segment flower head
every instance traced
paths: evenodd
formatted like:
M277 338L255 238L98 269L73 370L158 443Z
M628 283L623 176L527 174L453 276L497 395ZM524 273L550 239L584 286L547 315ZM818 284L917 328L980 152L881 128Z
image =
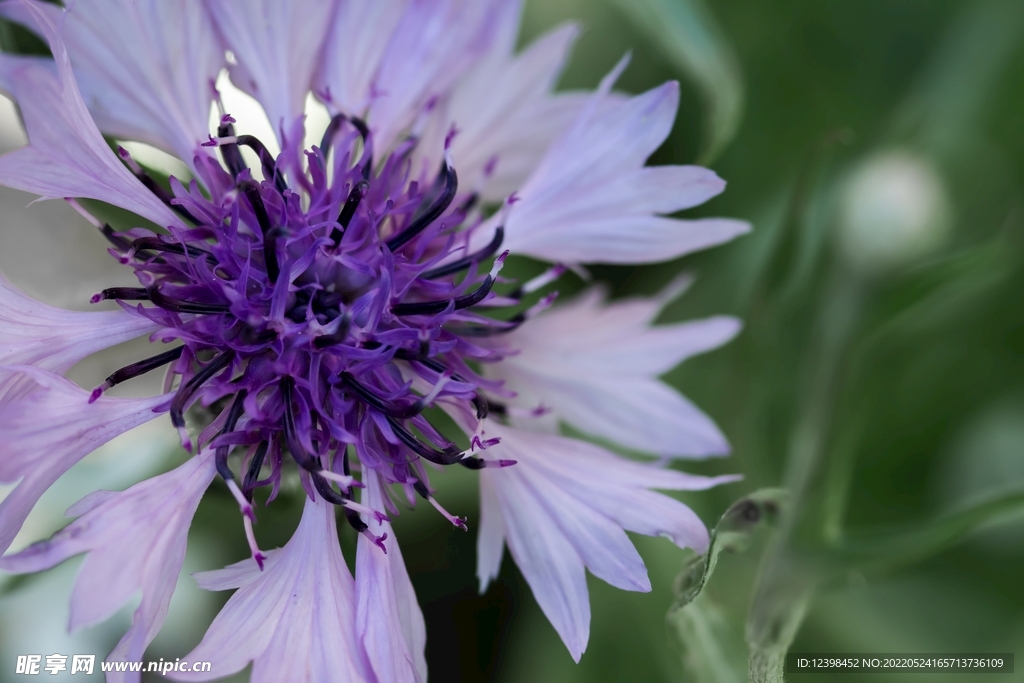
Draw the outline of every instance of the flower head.
M686 221L662 215L699 204L725 188L714 173L698 167L644 167L671 127L679 91L673 83L632 98L611 93L624 60L591 96L550 92L576 31L560 28L517 55L513 49L520 4L510 0L413 0L391 3L188 0L171 7L156 0L83 0L66 10L32 0L0 4L0 11L37 29L49 42L55 61L3 56L0 77L25 113L30 145L0 159L0 182L48 197L67 197L108 239L112 256L135 272L140 286L106 288L91 299L119 303L121 311L79 315L28 305L14 289L0 288L0 314L10 309L13 329L0 332L0 361L34 364L1 381L0 424L29 425L33 409L80 426L38 471L20 455L47 437L25 427L0 450L3 481L25 477L34 496L93 447L157 413L167 412L193 459L174 472L72 508L81 518L46 544L0 560L8 570L30 571L88 551L95 581L116 566L124 545L160 526L161 510L174 510L175 534L154 542L155 567L132 565L132 584L144 593L129 644L114 656L140 656L158 628L183 556L184 531L214 470L235 497L253 558L200 579L207 588L239 588L198 649L223 676L255 660L254 680L273 680L300 656L304 680L322 680L321 671L349 670L352 680L423 680L423 623L389 523L397 497L422 498L458 527L467 523L432 496L428 465L482 469L481 581L493 577L506 542L544 609L577 659L585 646L589 614L583 568L626 590L649 590L646 571L623 530L666 535L679 545L703 550L708 532L688 508L650 488L703 488L721 482L629 461L588 443L547 433L557 420L657 455L701 457L727 452L726 441L707 417L655 378L685 357L726 342L739 328L730 318L669 327L650 327L663 301L606 305L592 294L560 310L546 288L580 262L637 263L663 260L728 240L748 227L728 219ZM108 344L149 332L155 353L127 364L87 394L57 376L79 357L58 334L71 326L83 331L82 355L104 347L96 330L112 327ZM280 551L262 551L256 541L254 494L264 487L273 501L288 470L297 471L308 500L295 537ZM221 68L262 104L278 139L261 140L241 128L212 84ZM121 146L111 152L102 135L149 143L181 156L194 175L162 185ZM111 387L163 367L167 396L122 403L103 395ZM156 224L117 231L92 217L74 198L96 199L128 209ZM513 285L499 276L509 251L556 263L540 277ZM340 556L333 509L361 534L354 581ZM318 144L305 148L304 102L310 92L332 113ZM427 419L429 406L441 407L466 433L468 449ZM9 542L25 517L0 510L0 538ZM140 28L108 42L105 27L126 25L125 16ZM209 133L202 118L213 107L217 118Z

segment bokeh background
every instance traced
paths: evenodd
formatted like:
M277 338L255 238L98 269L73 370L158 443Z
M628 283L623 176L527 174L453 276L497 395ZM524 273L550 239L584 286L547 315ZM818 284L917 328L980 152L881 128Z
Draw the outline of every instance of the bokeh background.
M650 594L624 593L591 579L593 618L589 651L575 665L507 556L498 582L479 596L474 578L477 507L474 474L455 470L435 479L447 508L470 518L470 533L460 533L430 511L401 515L395 527L427 620L431 680L551 683L641 681L745 681L750 653L759 663L791 652L1024 652L1024 4L1017 0L715 0L527 0L522 43L569 19L586 27L561 83L564 89L591 88L627 50L634 56L618 87L637 93L673 78L682 81L682 103L674 132L651 163L703 163L730 181L726 193L689 215L728 215L751 220L754 232L719 249L648 268L595 267L592 275L619 296L654 294L684 271L697 278L689 291L663 312L666 323L728 312L746 321L742 335L724 349L688 361L665 377L716 418L735 447L731 458L674 465L702 473L742 472L744 482L683 498L713 527L731 503L761 488L786 489L773 523L752 525L744 552L724 552L700 597L684 605L686 584L676 579L695 558L664 540L635 537L655 587ZM67 207L0 188L0 270L27 291L57 305L83 309L89 295L127 275L97 256L105 247ZM70 585L79 559L34 578L0 577L0 661L25 652L107 653L127 625L133 605L105 624L68 636L64 631ZM186 566L164 631L150 649L150 659L179 657L193 647L227 595L200 592L186 573L235 561L247 555L234 504L224 488L215 486L199 508ZM94 488L121 488L176 461L173 431L161 424L118 440L77 466L40 504L17 543L22 546L61 527L64 507ZM259 522L262 546L282 545L295 525L301 499L294 491ZM86 386L120 366L121 347L74 371ZM15 109L0 107L0 145L9 150L23 144ZM845 681L932 680L933 674L843 674ZM942 674L942 680L1024 680L1018 675ZM23 38L5 28L0 36L7 50L26 49ZM809 683L834 677L801 673L788 678ZM341 541L350 560L355 542L346 528ZM122 390L143 395L149 388L139 380ZM570 278L559 284L564 295L582 285ZM512 265L524 276L537 266L520 260ZM5 663L0 680L14 680Z

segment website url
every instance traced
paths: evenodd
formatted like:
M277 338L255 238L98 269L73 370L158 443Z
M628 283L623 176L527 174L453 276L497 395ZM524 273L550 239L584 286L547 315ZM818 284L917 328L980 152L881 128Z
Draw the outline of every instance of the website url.
M15 673L22 675L38 675L43 671L51 675L66 671L71 675L81 673L88 675L93 673L95 665L96 655L75 654L70 656L56 653L51 655L30 654L17 656ZM103 672L152 672L164 675L173 672L211 672L212 666L211 662L203 661L192 663L178 659L173 661L161 659L157 661L113 661L101 661L99 669Z
M171 672L211 672L211 662L197 662L191 663L183 661L160 661L140 662L100 662L100 669L104 672L153 672L165 675Z

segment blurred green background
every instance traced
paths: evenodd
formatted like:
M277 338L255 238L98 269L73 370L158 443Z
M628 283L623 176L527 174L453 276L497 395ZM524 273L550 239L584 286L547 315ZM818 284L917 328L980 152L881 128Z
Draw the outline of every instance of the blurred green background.
M752 221L753 233L719 249L651 267L595 267L592 273L618 296L656 293L682 271L696 275L696 285L662 314L665 322L728 313L746 321L740 338L671 372L666 378L717 420L735 448L727 460L676 465L702 474L740 472L744 482L683 497L711 527L735 500L768 486L788 491L772 524L755 524L745 552L723 553L703 592L685 607L677 577L694 558L664 540L634 537L651 573L651 594L625 593L591 579L591 641L580 665L575 665L507 556L499 580L478 596L475 577L476 477L469 471L447 472L433 480L447 509L471 519L467 535L433 514L402 514L395 527L428 623L428 655L431 680L551 683L633 681L745 681L750 654L763 675L784 652L1024 652L1024 195L1024 4L1019 0L716 0L527 0L522 44L567 19L586 27L562 82L563 89L591 88L628 49L634 57L618 88L637 93L673 78L682 81L682 103L673 134L651 162L708 164L730 183L724 195L688 214L735 216ZM199 509L186 570L211 568L247 555L234 504L224 487L214 488ZM150 659L179 656L195 644L227 595L203 595L183 578L167 628L150 650ZM13 615L66 609L67 591L32 586L44 577L0 584L0 636L14 637ZM299 498L261 515L261 545L283 545L295 524ZM97 653L109 651L131 611L90 632ZM937 674L846 674L843 681L932 680ZM1012 680L1016 675L941 674L942 680ZM811 683L836 677L803 673L786 679ZM346 528L343 540L350 561L355 542ZM74 568L55 569L66 585Z

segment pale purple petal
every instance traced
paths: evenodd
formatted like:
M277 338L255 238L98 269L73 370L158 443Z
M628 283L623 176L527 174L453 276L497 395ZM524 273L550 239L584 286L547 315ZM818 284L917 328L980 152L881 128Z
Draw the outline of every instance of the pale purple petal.
M657 379L610 373L600 376L572 375L549 366L525 370L521 364L514 368L502 368L494 374L511 378L507 383L508 388L520 391L520 397L543 395L543 404L567 422L588 433L603 437L633 450L665 456L694 458L727 455L730 449L727 440L712 420L678 392Z
M154 410L168 401L167 397L140 399L101 398L89 404L89 394L64 378L41 369L25 366L0 366L0 378L22 375L30 378L37 386L20 399L0 406L0 483L19 483L0 504L0 552L7 549L38 499L60 476L92 451L121 434L158 416Z
M406 11L396 25L388 45L381 58L379 67L371 87L371 102L368 119L380 148L387 149L397 138L400 132L412 125L430 101L447 95L459 78L492 43L498 23L498 0L411 0Z
M704 523L686 506L673 498L648 490L653 488L671 490L702 490L738 480L736 475L709 477L688 474L656 465L629 460L589 443L563 437L516 430L509 438L502 438L511 445L506 453L495 450L495 457L526 458L528 471L532 462L535 476L550 479L564 492L598 510L627 530L651 536L664 536L680 547L689 547L703 553L709 540ZM543 452L558 453L557 457L540 458L535 455Z
M264 560L264 565L262 569L252 558L248 558L217 570L197 572L191 575L201 589L211 591L218 591L236 589L251 583L276 562L275 558L281 549L263 550Z
M504 520L490 477L480 477L480 519L477 542L477 576L481 594L485 591L492 580L498 577L504 550L505 540Z
M624 300L606 304L601 290L594 288L565 304L539 316L498 342L518 352L487 368L488 375L505 381L505 387L518 394L513 403L529 409L541 404L553 410L554 414L577 428L635 450L666 456L703 457L728 454L730 445L712 420L683 396L656 378L690 356L710 350L727 342L740 331L739 320L722 316L687 323L653 326L653 321L669 297Z
M156 330L156 324L146 318L132 315L122 310L105 312L78 312L59 309L35 300L19 291L0 274L0 365L32 365L61 375L79 361L99 351ZM0 404L19 393L18 385L33 384L28 375L9 374L0 378Z
M615 101L608 92L624 63L620 63L582 110L576 122L550 146L538 166L516 195L520 198L505 221L505 248L549 261L617 263L659 262L724 242L749 230L747 223L730 219L679 220L658 216L700 204L724 190L724 182L711 171L697 167L642 167L650 155L664 140L671 129L678 103L678 84L668 83L636 97ZM472 235L471 250L487 243L502 218L498 215Z
M576 94L554 95L552 91L579 31L575 25L562 26L539 38L519 55L512 54L522 8L520 2L509 2L502 10L499 33L491 48L459 83L452 94L446 116L459 130L451 146L461 182L468 188L481 188L481 195L488 200L501 200L520 187L541 158L550 143L572 123L586 102L585 96ZM483 185L485 170L492 165L491 176Z
M82 516L57 533L48 541L31 546L16 555L0 558L0 568L19 573L32 572L49 568L76 554L88 553L78 573L71 601L70 630L106 620L137 592L141 592L141 603L133 614L132 625L110 655L108 661L140 661L162 625L184 560L188 530L201 497L216 473L212 450L196 456L174 470L142 482L122 492L93 494L68 511ZM139 681L141 676L137 673L108 674L108 681Z
M325 42L322 62L316 81L316 90L335 109L352 115L363 116L370 105L374 78L389 43L391 35L409 4L409 0L395 0L387 3L374 0L346 0L338 3L330 31Z
M481 471L481 487L485 505L494 505L501 514L506 544L543 610L577 661L585 648L589 629L589 609L583 567L615 586L629 590L651 590L643 563L623 531L668 537L677 545L705 551L709 534L700 519L684 504L649 488L701 489L737 479L733 477L700 477L628 460L586 442L554 435L525 431L488 423L487 434L502 440L487 451L487 458L516 460L515 466ZM479 568L480 577L492 575L493 568Z
M117 138L141 141L175 154L189 164L208 134L212 95L211 84L224 64L224 54L199 0L185 0L169 3L158 0L93 0L71 4L64 24L63 36L82 96L100 130ZM59 24L61 11L57 5L38 3L38 7L49 14L54 24Z
M600 512L591 501L582 501L566 493L564 487L566 483L541 471L531 471L531 462L518 460L515 471L510 470L509 475L523 477L534 499L534 503L546 511L549 523L557 525L577 552L589 571L597 577L622 590L649 592L651 588L645 565L620 525ZM542 457L555 457L556 451L552 448Z
M314 501L307 498L299 526L291 539L260 572L251 559L217 572L207 572L201 581L207 585L228 586L245 581L229 600L211 625L203 640L184 660L213 662L212 671L205 673L170 673L170 679L186 681L210 680L232 674L253 661L252 683L317 683L330 680L360 682L369 680L365 658L356 641L354 583L338 545L334 507L318 498ZM241 564L248 564L252 570L245 572Z
M56 69L35 61L0 56L0 81L16 100L21 110L30 145L0 157L0 183L48 198L79 197L105 201L145 217L163 226L178 222L172 211L143 186L117 157L107 144L86 107L72 72L69 58L61 35L63 14L59 15L24 1L3 5L5 13L10 7L18 7L21 14L32 17L39 31L48 41L56 62Z
M589 636L590 610L584 563L570 541L546 511L529 485L529 476L514 471L518 465L496 471L483 470L480 474L482 480L489 479L503 516L506 533L505 539L513 558L531 589L538 604L577 662L585 650Z
M390 523L363 516L370 531L377 536L388 535L385 540L386 554L364 535L359 537L356 564L355 590L357 599L356 614L357 633L378 681L414 682L421 683L427 679L425 652L426 634L425 623ZM368 469L365 474L362 503L374 510L385 511L383 483L373 470Z
M296 119L303 114L306 96L312 87L314 75L319 66L324 39L332 20L333 3L320 0L292 0L288 2L277 2L273 0L248 0L242 3L223 0L205 0L223 41L237 59L237 66L231 66L232 80L236 86L249 93L261 103L276 134L283 128L287 130Z

